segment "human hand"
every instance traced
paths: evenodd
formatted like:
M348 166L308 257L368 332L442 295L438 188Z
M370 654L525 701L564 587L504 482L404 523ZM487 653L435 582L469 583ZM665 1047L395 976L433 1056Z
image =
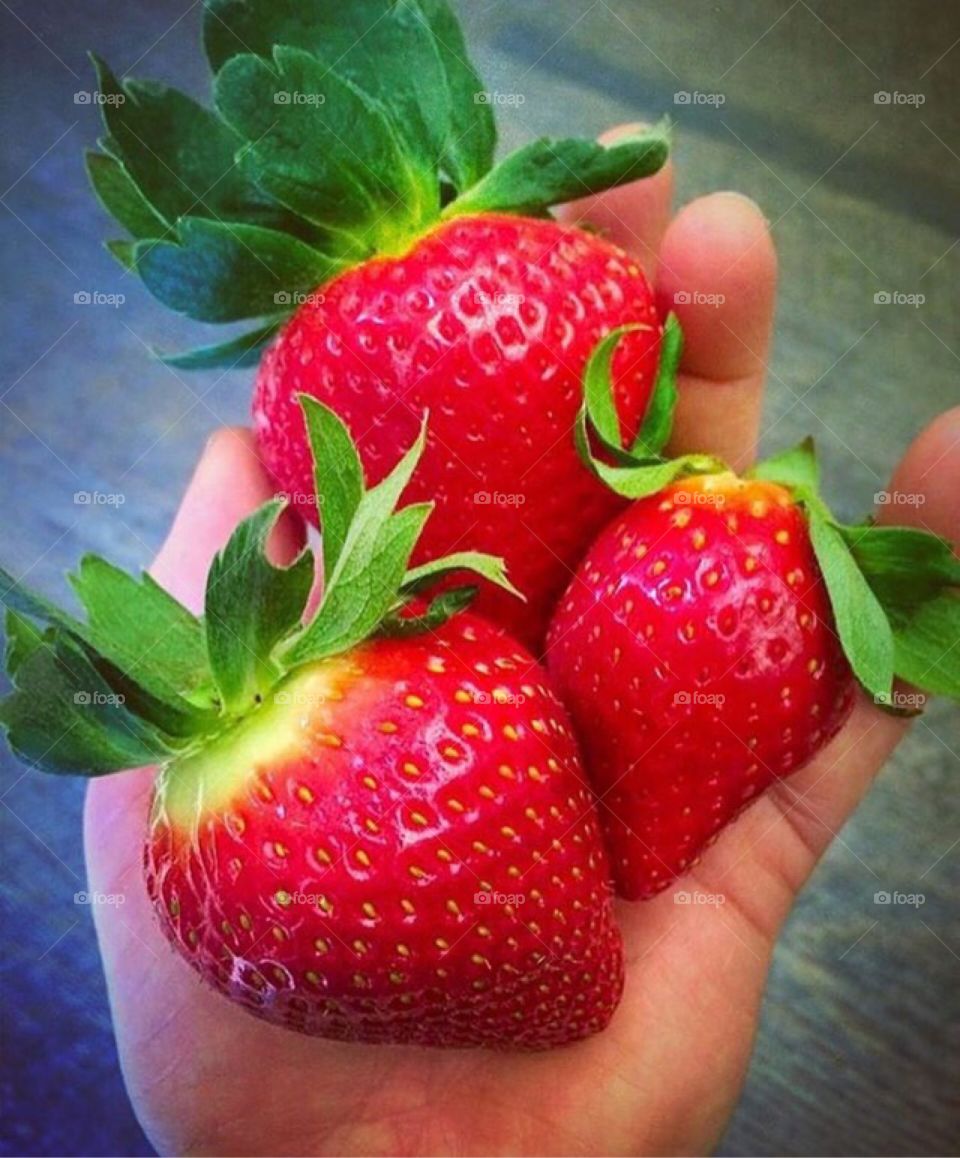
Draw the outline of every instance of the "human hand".
M749 1056L772 946L795 895L907 726L861 701L841 735L809 766L768 793L723 836L678 887L726 897L723 907L675 906L670 892L644 904L619 905L629 964L624 999L608 1030L594 1038L552 1053L527 1055L350 1045L303 1037L261 1022L211 991L165 942L145 893L141 860L152 774L144 771L96 780L89 787L85 832L91 891L126 894L126 905L94 909L121 1056L133 1105L157 1148L178 1154L701 1153L712 1147L733 1108ZM568 216L584 215L656 273L659 295L679 316L687 338L673 450L711 451L742 468L755 451L775 289L775 258L766 226L753 204L731 193L701 198L669 222L670 167L656 176L570 209ZM178 599L198 610L209 563L237 523L272 493L247 431L226 430L215 436L204 454L153 573ZM960 539L960 518L952 498L960 484L960 409L939 418L914 444L895 473L892 489L924 493L924 527ZM278 558L293 556L300 541L293 521L282 524L274 543ZM699 305L699 294L723 294L723 306Z

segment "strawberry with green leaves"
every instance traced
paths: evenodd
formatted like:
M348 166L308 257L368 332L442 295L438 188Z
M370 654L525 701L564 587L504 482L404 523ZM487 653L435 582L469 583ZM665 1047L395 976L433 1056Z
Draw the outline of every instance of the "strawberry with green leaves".
M344 425L322 403L303 401L322 513L324 592L317 611L303 622L315 568L308 549L285 569L269 563L264 546L284 504L272 501L240 524L209 570L203 619L197 619L148 578L129 577L95 556L86 558L72 581L87 618L77 621L2 575L12 692L0 708L10 746L21 759L51 772L97 775L159 763L145 854L148 890L166 935L205 980L261 1017L306 1033L349 1041L542 1049L583 1038L605 1027L621 996L623 965L620 935L613 921L609 866L570 724L543 668L502 630L463 610L476 589L456 585L431 596L424 592L436 579L470 570L512 593L500 559L468 551L411 567L410 555L433 506L419 502L395 509L424 449L425 431L382 482L366 490L360 459Z
M503 554L528 607L491 588L481 592L477 607L538 647L554 601L590 539L623 502L577 467L567 435L578 411L580 374L593 344L616 326L637 324L618 352L615 373L623 423L631 433L649 397L661 330L650 287L633 258L597 236L552 220L550 206L649 175L664 164L668 140L660 128L604 145L581 139L537 139L495 163L494 105L467 57L461 32L445 0L205 0L204 43L213 76L213 111L166 87L117 78L98 61L106 134L88 166L96 192L132 239L110 242L111 250L166 306L204 322L254 321L254 328L221 344L167 359L176 367L259 365L253 408L261 455L280 489L313 521L310 452L296 394L304 392L326 403L348 424L372 480L383 478L399 446L411 443L428 408L432 415L429 442L410 489L413 499L435 498L437 510L418 546L417 561L470 544Z
M960 656L948 641L960 639L960 565L947 542L917 529L838 524L819 495L817 464L810 441L739 476L706 455L664 460L659 453L669 436L676 390L669 374L662 375L638 439L628 452L622 448L610 393L610 361L618 333L603 342L588 367L578 441L586 463L618 494L636 501L595 540L554 616L548 639L548 665L574 718L597 795L619 891L630 900L652 896L689 868L727 823L774 782L802 768L839 731L851 709L858 684L881 706L897 710L896 677L930 692L960 697ZM671 318L665 332L665 363L678 360L681 334Z

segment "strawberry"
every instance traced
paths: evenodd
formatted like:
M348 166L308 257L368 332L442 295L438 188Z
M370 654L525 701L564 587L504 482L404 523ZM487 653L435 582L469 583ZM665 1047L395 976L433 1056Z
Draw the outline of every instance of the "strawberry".
M769 461L742 478L702 455L667 462L654 455L668 436L674 389L665 378L632 453L623 452L610 419L609 360L616 333L597 349L583 417L618 461L614 467L586 452L586 462L621 493L638 499L595 540L556 612L548 636L548 666L572 714L599 801L619 891L629 900L653 896L694 863L712 839L770 785L805 766L841 728L852 707L858 678L881 706L897 703L891 688L895 673L929 689L960 696L960 657L943 656L942 638L958 638L960 569L946 542L903 528L840 527L817 495L816 466L811 443ZM679 356L679 334L668 325L672 361Z
M631 434L648 400L658 355L660 325L650 286L628 254L590 233L552 221L549 206L653 173L666 160L667 140L662 127L604 145L577 139L532 141L494 165L493 104L468 60L455 19L443 0L351 0L351 4L206 1L205 42L214 76L214 113L171 90L118 79L98 61L107 137L88 167L100 199L134 239L110 243L114 253L164 304L202 321L258 320L251 333L168 360L177 367L235 366L259 361L253 411L263 459L281 491L315 523L309 449L296 396L306 392L336 410L353 434L372 482L384 474L397 446L410 442L426 409L432 414L430 439L410 495L435 499L438 509L416 557L454 550L464 541L502 553L529 602L525 609L494 590L481 591L477 608L539 647L552 605L592 537L623 503L577 467L567 434L577 412L580 374L596 340L625 323L638 323L618 352L616 375L622 422Z
M128 577L97 558L86 558L73 582L88 619L76 621L3 575L13 692L0 709L11 747L19 756L51 771L96 775L159 761L145 854L148 891L166 937L207 982L263 1019L301 1031L341 1040L544 1050L604 1029L619 1001L623 980L622 944L613 917L609 865L570 723L540 664L502 630L463 610L475 589L458 587L426 597L429 582L467 568L511 591L500 559L469 551L409 568L415 538L433 509L429 503L394 509L423 451L425 431L380 485L365 490L359 457L344 425L322 403L304 400L323 518L323 563L329 577L316 615L302 622L316 568L309 549L284 570L268 562L264 544L284 505L274 500L241 524L210 569L202 623L149 580Z

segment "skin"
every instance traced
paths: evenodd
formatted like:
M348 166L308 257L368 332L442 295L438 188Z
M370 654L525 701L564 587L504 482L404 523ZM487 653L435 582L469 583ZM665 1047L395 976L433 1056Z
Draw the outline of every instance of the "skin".
M259 1022L206 988L161 937L145 893L141 864L151 773L145 770L90 783L85 831L90 890L127 894L124 907L100 906L94 910L127 1089L146 1132L160 1152L183 1154L693 1154L711 1150L734 1107L748 1063L772 948L798 892L908 726L861 700L841 735L809 766L766 795L715 843L681 887L726 895L724 907L676 906L669 891L651 902L619 905L628 959L626 996L606 1033L551 1054L520 1055L356 1046L303 1038ZM674 450L714 451L740 468L750 463L756 447L777 277L773 244L759 208L736 193L718 193L696 200L670 220L672 174L669 167L654 178L567 208L566 218L594 222L648 266L666 305L678 289L725 294L723 307L676 305L687 338ZM208 444L152 573L179 599L198 609L210 560L237 522L272 493L246 430L222 430ZM925 505L896 511L899 518L922 513L924 527L960 540L960 512L952 498L960 487L960 408L944 414L920 434L894 472L891 489L924 493ZM288 522L272 544L279 559L297 547L298 529Z

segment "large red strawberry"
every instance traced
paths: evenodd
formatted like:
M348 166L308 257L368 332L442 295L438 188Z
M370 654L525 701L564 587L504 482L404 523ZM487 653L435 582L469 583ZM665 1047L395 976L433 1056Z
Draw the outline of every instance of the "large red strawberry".
M506 584L499 560L473 552L408 570L408 558L431 505L394 506L422 452L423 438L379 487L364 491L359 460L342 423L318 403L306 408L324 500L324 560L331 577L315 617L300 623L314 568L308 551L286 570L268 563L263 546L282 504L270 503L240 526L210 570L203 624L154 586L87 558L74 582L88 619L77 623L3 577L13 692L0 711L16 753L52 771L98 774L160 761L146 850L148 889L167 937L208 982L261 1017L306 1033L352 1041L544 1049L601 1031L618 1004L623 980L622 945L613 917L609 864L569 721L541 666L502 630L461 609L471 590L451 589L425 602L423 584L456 566Z
M806 444L740 478L700 455L668 463L653 457L669 431L670 386L657 398L634 456L618 451L600 383L615 335L599 350L585 417L597 417L595 433L620 459L615 467L587 456L594 469L623 494L639 498L595 540L555 614L548 638L548 664L581 736L621 894L632 899L652 896L694 863L711 839L768 786L802 767L837 733L851 709L857 676L881 705L891 704L894 673L934 691L960 695L960 657L950 655L942 640L959 637L960 604L949 588L960 585L960 567L943 541L910 529L838 526L819 498L813 449Z
M438 510L417 557L470 544L503 554L529 606L484 590L477 606L539 647L550 609L589 542L622 502L577 468L568 433L577 411L580 375L595 341L625 322L640 323L619 349L616 370L621 418L631 433L649 398L661 331L650 288L634 260L599 237L552 221L549 206L652 173L664 163L668 145L661 129L620 140L608 147L580 139L537 140L494 164L493 106L502 94L485 92L466 55L455 20L443 0L353 0L349 3L206 0L205 40L214 75L215 114L170 90L116 79L102 63L98 74L108 135L89 168L100 199L136 240L111 245L162 302L203 322L259 318L254 332L171 360L177 366L231 366L255 362L272 341L258 375L254 411L262 456L281 490L313 519L309 453L295 396L301 391L322 400L346 421L375 482L430 410L430 440L410 494L435 498Z

